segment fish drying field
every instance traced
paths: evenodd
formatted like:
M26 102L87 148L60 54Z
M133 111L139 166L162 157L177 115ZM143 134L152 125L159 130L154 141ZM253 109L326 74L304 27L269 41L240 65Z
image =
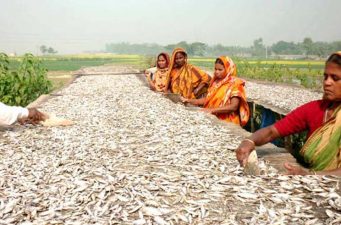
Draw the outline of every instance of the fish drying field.
M262 176L245 176L236 159L234 151L243 137L222 124L213 122L212 118L199 111L188 110L181 104L176 104L160 94L150 91L136 75L105 75L101 76L81 76L70 85L57 93L41 106L42 111L73 120L75 124L69 127L15 126L0 133L0 224L179 224L341 224L341 201L338 178L317 176L287 176L281 175L265 162L260 161ZM122 68L100 67L96 71L123 73Z

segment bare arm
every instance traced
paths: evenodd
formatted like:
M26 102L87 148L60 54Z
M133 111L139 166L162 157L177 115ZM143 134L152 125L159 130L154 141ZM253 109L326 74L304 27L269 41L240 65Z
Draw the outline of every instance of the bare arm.
M199 84L197 88L195 88L193 92L195 96L196 95L197 95L204 86L205 88L206 83L202 83L200 84Z
M259 146L267 143L281 136L273 124L270 126L266 127L259 130L254 133L248 138L243 140L237 149L236 152L237 159L242 166L245 166L249 155L251 151L255 149L255 146Z
M212 114L224 114L233 112L238 110L240 101L239 97L234 97L231 99L231 103L229 105L220 107L218 108L212 108L211 111Z
M204 105L204 104L206 100L206 98L194 99L189 99L181 97L181 101L184 103L188 103L199 106Z
M324 171L317 171L309 170L305 168L298 166L294 166L291 164L286 162L285 164L284 162L284 167L286 168L287 172L286 174L289 175L334 175L341 176L341 168L336 169L332 170Z

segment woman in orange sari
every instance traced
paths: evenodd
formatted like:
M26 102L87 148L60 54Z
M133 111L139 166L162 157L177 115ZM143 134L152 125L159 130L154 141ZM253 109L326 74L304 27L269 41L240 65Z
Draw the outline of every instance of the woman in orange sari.
M207 88L210 80L210 76L206 73L200 69L188 63L187 62L187 54L183 48L177 48L173 51L169 67L168 80L167 82L168 84L164 91L168 91L168 87L172 93L180 94L182 96L189 99L193 99L197 98L206 94Z
M203 105L204 108L203 111L214 114L220 119L225 121L234 123L243 126L247 123L250 115L249 107L246 98L244 86L245 86L245 82L242 80L236 77L237 72L236 67L233 60L226 56L222 56L217 58L215 62L214 76L210 83L208 90L207 96L205 98L197 99L190 99L182 98L182 102L187 102L196 105Z
M156 67L148 69L145 72L146 77L148 81L150 88L155 91L159 92L163 92L166 86L167 82L167 76L168 66L170 61L169 56L167 53L161 52L157 57Z

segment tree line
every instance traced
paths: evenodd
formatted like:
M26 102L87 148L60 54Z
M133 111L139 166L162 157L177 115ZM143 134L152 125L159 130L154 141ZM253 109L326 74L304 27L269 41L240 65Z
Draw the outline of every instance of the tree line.
M167 52L171 53L175 47L181 47L185 49L190 56L199 56L214 57L218 55L225 55L247 57L256 57L260 58L275 57L281 55L300 55L303 57L307 58L311 56L326 57L333 52L341 50L341 41L327 42L319 42L321 41L314 42L311 38L307 37L302 42L294 43L296 42L279 41L269 46L264 45L262 37L253 41L253 45L248 47L234 46L225 46L221 44L211 45L201 42L187 43L185 40L175 44L164 45L146 43L140 44L132 44L127 42L117 43L109 43L105 45L105 51L107 52L119 54L132 54L151 55L155 55L161 52Z

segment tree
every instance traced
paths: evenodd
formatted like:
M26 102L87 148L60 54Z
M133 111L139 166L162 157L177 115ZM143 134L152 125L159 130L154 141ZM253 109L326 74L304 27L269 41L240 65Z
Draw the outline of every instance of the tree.
M44 45L41 45L40 48L41 53L44 55L48 53L49 54L55 54L58 52L51 47L48 47Z
M46 54L48 50L48 49L45 45L41 45L43 46L40 46L40 50L42 54Z
M308 37L307 37L305 38L304 39L302 45L302 47L304 51L304 53L306 56L314 54L313 53L313 48L314 48L312 39Z
M284 54L282 55L289 54L301 54L301 52L299 46L293 42L279 41L271 46L271 51L272 51L277 54Z
M47 50L48 53L51 54L55 54L58 52L55 50L51 47L50 46Z
M204 56L206 52L208 46L207 45L207 44L200 42L195 42L191 44L190 43L190 47L193 53L193 55L198 56Z
M253 45L253 56L264 57L266 53L266 51L265 47L263 43L263 39L261 38L254 40Z

